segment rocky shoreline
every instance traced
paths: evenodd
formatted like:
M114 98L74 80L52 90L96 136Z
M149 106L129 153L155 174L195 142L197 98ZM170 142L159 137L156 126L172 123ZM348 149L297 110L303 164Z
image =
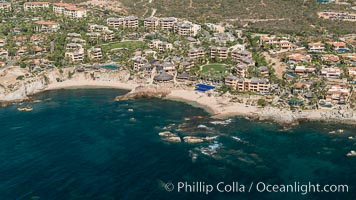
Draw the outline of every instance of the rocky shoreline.
M150 85L138 86L132 83L123 83L119 81L106 82L103 84L99 81L95 81L87 79L73 80L69 80L59 83L57 83L55 76L48 75L46 76L41 76L31 80L23 81L15 85L11 91L0 90L0 106L7 106L19 103L32 101L31 95L50 89L56 89L81 85L83 86L94 85L109 87L127 89L132 89L129 93L116 97L114 101L121 101L142 98L166 98L170 100L179 100L199 106L210 112L213 118L224 118L234 116L245 116L252 120L265 121L274 121L286 127L288 127L299 124L302 121L316 121L335 122L356 125L356 115L353 111L335 110L331 110L323 112L319 110L306 111L300 112L295 112L285 109L280 109L272 107L259 108L251 106L248 108L244 105L231 104L218 102L217 99L229 100L228 98L222 97L214 97L199 93L192 90L183 90L155 85Z

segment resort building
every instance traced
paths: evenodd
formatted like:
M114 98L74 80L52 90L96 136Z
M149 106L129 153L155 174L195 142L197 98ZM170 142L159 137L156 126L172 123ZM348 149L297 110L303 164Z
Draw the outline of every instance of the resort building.
M236 76L230 75L226 77L225 80L225 85L231 87L235 89L237 86L238 82L238 78Z
M88 26L88 31L93 32L100 32L109 30L109 27L102 25L95 24L93 23L89 23Z
M196 24L194 24L190 22L184 21L186 22L178 22L174 23L174 31L179 35L183 36L187 36L191 37L196 36L199 31L201 30L201 26Z
M75 43L68 43L66 46L66 50L78 50L83 48L81 44Z
M57 32L60 28L60 27L59 23L52 21L36 21L35 24L34 31L39 32Z
M228 58L228 54L229 52L227 47L211 47L210 50L210 58L213 59L217 57L217 58L222 59L226 59Z
M199 48L193 48L188 51L188 56L189 58L194 60L204 58L206 54L204 49L201 47Z
M236 67L236 71L237 75L239 75L240 77L244 77L243 78L248 76L248 67L243 65L237 65Z
M246 50L241 51L241 50L236 49L232 51L231 55L233 59L240 61L247 58L252 58L252 53Z
M177 19L173 17L168 17L170 18L163 18L159 19L160 28L163 30L165 30L169 31L173 30L175 22L177 22Z
M159 40L152 40L150 44L149 43L150 48L154 48L159 50L161 52L168 51L166 50L171 51L173 49L173 45L172 44L167 42L163 42Z
M344 60L345 63L353 65L356 65L356 53L350 53L346 54L342 54L341 56Z
M127 16L129 17L115 18L108 18L107 21L107 25L110 26L111 26L116 29L121 28L138 28L138 23L139 25L138 18L134 16Z
M69 40L70 42L84 45L86 44L86 40L79 38L70 38Z
M236 88L238 91L248 91L257 92L262 94L266 94L270 92L271 84L270 84L268 79L254 78L249 79L245 79L241 78L243 79L238 79L237 83Z
M114 31L110 30L106 30L101 33L101 37L103 41L113 41L115 37Z
M11 11L12 7L11 8L11 3L5 2L0 2L0 12L7 12Z
M310 52L324 52L325 48L325 45L321 42L317 42L315 43L310 43L308 44L308 48Z
M64 12L64 16L65 16L71 19L77 19L87 17L87 10L83 8L75 7L65 7Z
M328 68L322 68L321 71L321 75L326 77L327 78L339 78L342 72L341 69L335 67L332 67Z
M261 66L257 68L257 70L261 76L266 77L270 76L269 75L269 72L268 67L265 66Z
M64 14L65 9L71 7L75 7L75 5L67 3L54 3L53 6L53 11L56 15L60 15Z
M27 11L35 9L40 9L49 8L49 4L50 6L49 2L25 2L24 5L24 10Z
M70 59L73 62L79 62L83 61L85 56L84 53L84 49L82 48L72 51L69 51L65 53L65 57Z
M91 47L93 48L88 49L88 51L87 51L89 59L94 60L103 58L102 57L102 53L101 48L97 48Z
M145 18L144 21L144 27L146 30L155 31L156 31L158 26L159 26L159 19L155 17L147 17L149 18Z
M225 27L223 26L210 23L207 23L205 24L211 31L219 33L224 33L225 31Z
M132 58L133 62L134 62L133 69L136 71L138 71L146 65L148 64L148 60L146 58L139 56L137 57Z
M167 82L173 80L174 76L169 74L168 73L164 71L160 71L158 75L154 76L154 81L157 82Z

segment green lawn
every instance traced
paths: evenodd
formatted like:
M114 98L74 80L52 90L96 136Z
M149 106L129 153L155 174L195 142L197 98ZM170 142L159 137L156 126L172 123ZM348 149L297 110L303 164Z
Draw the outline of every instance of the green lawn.
M220 76L224 76L225 75L226 67L227 69L226 65L217 63L214 63L210 64L203 66L201 73L204 75Z
M145 47L145 43L141 41L126 41L124 42L116 42L102 45L104 46L102 47L109 50L113 49L118 48L126 48L132 50L136 50L136 49Z

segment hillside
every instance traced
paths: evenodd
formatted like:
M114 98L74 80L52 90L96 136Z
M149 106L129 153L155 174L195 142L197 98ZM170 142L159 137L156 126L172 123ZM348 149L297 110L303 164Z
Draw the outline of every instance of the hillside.
M317 11L330 9L342 11L356 11L351 9L351 5L331 4L319 4L314 0L119 0L129 13L143 17L151 16L152 12L157 16L172 16L185 18L196 21L203 22L218 22L224 20L237 25L243 26L247 26L258 29L261 31L306 32L317 32L320 30L326 30L338 33L345 33L356 32L355 23L349 22L337 22L321 20L317 18ZM348 2L356 3L356 0L352 0Z
M108 9L125 15L130 14L142 17L154 16L161 17L171 16L183 18L202 23L207 22L219 22L224 21L242 27L250 28L262 32L312 33L316 34L327 31L327 32L341 34L352 33L356 33L356 26L354 22L342 22L318 19L317 15L317 11L330 10L356 12L352 7L356 7L356 0L339 0L339 4L332 3L328 4L320 4L315 0L63 0L63 2L80 3L83 5L92 5L97 8ZM49 0L53 2L59 2L55 0Z

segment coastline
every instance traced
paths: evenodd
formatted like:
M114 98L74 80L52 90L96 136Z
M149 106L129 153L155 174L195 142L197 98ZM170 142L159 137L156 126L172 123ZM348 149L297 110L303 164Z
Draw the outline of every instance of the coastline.
M92 87L95 88L111 88L127 90L132 90L138 86L137 84L127 83L118 82L104 81L98 81L80 80L68 80L66 81L54 83L49 84L48 87L44 89L44 91L61 89L70 88L81 88L79 87L86 88Z
M250 106L240 103L230 102L231 98L224 96L215 96L195 91L194 88L182 89L174 88L170 88L170 93L163 97L165 99L187 103L193 106L199 107L205 110L210 114L212 118L222 119L237 116L248 117L249 119L263 121L273 121L285 126L290 126L295 125L302 121L313 121L332 122L336 122L345 124L356 125L356 119L355 117L348 119L329 119L323 118L322 114L328 112L328 110L316 110L304 111L301 113L293 113L292 111L285 109L280 109L269 107L264 108L255 106ZM113 88L126 90L130 93L134 92L138 86L149 86L147 85L140 85L134 82L123 83L122 81L105 81L99 80L77 79L67 80L61 82L54 82L50 83L43 88L36 90L27 96L46 91L70 88L74 89L81 88ZM14 103L19 103L19 101L6 101L4 105Z

